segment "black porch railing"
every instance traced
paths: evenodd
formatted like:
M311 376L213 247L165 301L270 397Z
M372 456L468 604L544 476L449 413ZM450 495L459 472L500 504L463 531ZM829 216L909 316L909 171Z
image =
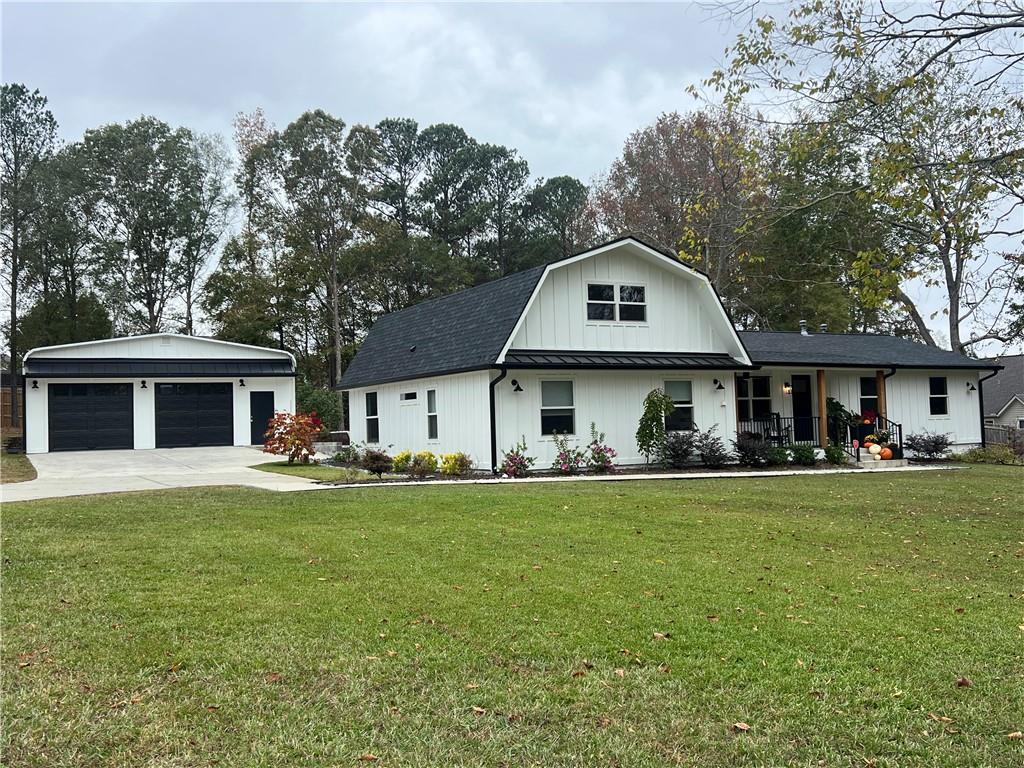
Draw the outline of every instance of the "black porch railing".
M738 420L738 432L760 435L766 442L782 447L797 445L807 445L815 447L822 447L819 434L820 416L794 416L786 417L773 413L762 417ZM889 434L889 441L902 455L903 437L903 426L884 417L879 416L870 422L853 424L837 419L827 419L827 433L829 442L841 447L852 456L859 459L859 449L869 435L885 432ZM854 447L855 440L859 448Z

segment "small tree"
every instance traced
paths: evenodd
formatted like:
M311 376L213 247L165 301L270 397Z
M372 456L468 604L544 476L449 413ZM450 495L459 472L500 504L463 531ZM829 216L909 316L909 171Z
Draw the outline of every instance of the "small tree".
M643 412L640 418L636 435L636 440L639 450L645 457L647 463L649 464L652 456L662 456L666 441L665 418L673 412L675 407L671 398L663 389L653 389L646 397L643 404Z
M322 428L322 423L315 412L308 414L279 412L269 421L263 451L268 453L287 456L289 465L297 461L302 464L308 464L315 453L312 441Z

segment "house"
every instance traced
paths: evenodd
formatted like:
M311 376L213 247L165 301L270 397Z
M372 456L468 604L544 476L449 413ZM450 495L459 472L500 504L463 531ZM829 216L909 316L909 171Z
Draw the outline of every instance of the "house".
M27 453L70 450L150 448L262 444L267 422L275 412L295 410L295 360L289 352L196 337L163 333L30 349L24 358L26 445Z
M593 422L625 464L643 462L634 437L646 394L662 387L676 404L668 429L707 428L715 424L726 441L747 430L779 443L824 446L829 439L828 399L833 398L854 412L872 415L872 426L906 434L926 430L951 434L958 447L981 443L979 375L994 365L906 340L878 335L811 333L737 333L708 275L634 236L626 236L570 257L380 317L372 327L338 386L348 393L352 441L400 449L468 452L480 468L491 469L500 464L501 452L524 438L539 467L549 466L555 455L554 434L570 434L579 445L588 443ZM850 434L832 437L850 443Z
M984 385L985 424L1024 429L1024 355L1009 355L990 360L990 364L1003 366L1003 370L999 371L997 375L987 380Z

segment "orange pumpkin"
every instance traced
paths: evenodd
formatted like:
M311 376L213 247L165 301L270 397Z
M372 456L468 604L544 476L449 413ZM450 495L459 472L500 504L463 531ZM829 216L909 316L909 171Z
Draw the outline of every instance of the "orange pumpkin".
M889 460L893 458L893 453L891 449L885 446L880 452L880 456L882 460Z

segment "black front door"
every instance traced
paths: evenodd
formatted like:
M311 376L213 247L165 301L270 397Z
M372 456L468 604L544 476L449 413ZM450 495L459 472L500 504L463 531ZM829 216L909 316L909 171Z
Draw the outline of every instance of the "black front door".
M48 387L48 415L49 451L108 449L134 449L133 408L133 392L131 383L88 384L82 383L50 383Z
M233 444L233 400L232 383L156 383L156 448L196 446L228 446Z
M792 390L792 402L794 422L794 442L805 443L815 441L815 433L811 384L811 377L807 375L796 375L791 378Z
M274 403L274 393L270 391L251 391L250 399L251 445L262 445L265 441L265 435L269 420L273 418L275 412Z

